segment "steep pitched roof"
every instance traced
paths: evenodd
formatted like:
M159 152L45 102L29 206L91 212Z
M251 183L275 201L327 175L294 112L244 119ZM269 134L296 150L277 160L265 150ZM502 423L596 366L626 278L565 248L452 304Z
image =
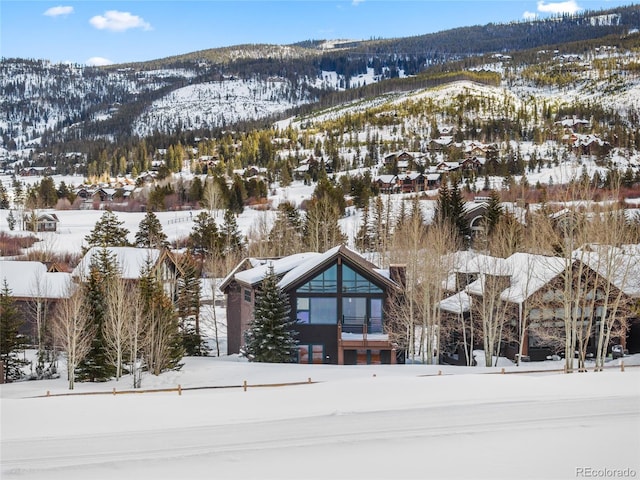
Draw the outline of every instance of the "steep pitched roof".
M516 253L506 259L511 271L511 283L509 287L501 293L501 300L517 303L521 303L535 293L561 273L566 268L566 259L525 253Z
M265 260L258 265L252 268L235 274L235 280L246 285L254 285L260 283L264 278L267 273L270 266L273 266L275 275L279 276L285 274L306 261L320 255L315 252L307 252L292 255L276 259Z
M588 251L584 249L579 249L574 252L574 258L584 263L590 268L609 281L617 288L627 295L634 297L640 297L640 247L636 245L627 245L620 247L615 247L607 245L590 245Z
M397 288L397 284L391 280L388 276L383 275L379 269L357 252L343 245L339 245L322 254L318 254L298 266L287 273L280 281L278 285L281 289L286 289L305 279L313 273L322 271L326 267L333 263L337 257L341 257L349 261L363 270L369 272L370 276L379 281L381 284Z
M500 294L501 300L520 304L561 273L566 268L566 259L525 253L516 253L505 259L484 255L471 251L455 252L453 266L454 272L465 273L476 273L480 276L473 282L466 286L462 293L466 294L483 295L486 275L509 276L509 285ZM450 311L459 313L461 304L465 304L467 310L471 300L464 296L464 301L454 295L445 301L441 302L441 308ZM455 285L455 275L451 275L446 285Z

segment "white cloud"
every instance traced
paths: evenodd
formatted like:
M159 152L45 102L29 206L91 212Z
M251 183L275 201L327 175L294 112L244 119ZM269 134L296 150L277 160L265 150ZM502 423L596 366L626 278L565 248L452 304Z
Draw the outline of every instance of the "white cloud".
M99 15L92 17L89 21L89 23L99 30L108 30L118 32L124 31L133 28L141 28L144 30L152 30L151 25L142 18L127 12L122 12L114 10L105 11L104 15Z
M536 20L538 18L538 14L534 12L525 11L523 14L523 18L528 21Z
M353 6L357 6L365 1L366 0L352 0L352 4Z
M101 66L110 65L114 63L114 62L108 59L101 57L90 57L85 63L86 65L91 66Z
M55 6L57 7L52 7L46 10L43 14L43 15L52 17L63 16L71 14L74 10L72 6Z
M562 2L546 3L542 0L537 2L537 9L539 12L557 14L574 14L584 9L578 5L575 0L569 0Z

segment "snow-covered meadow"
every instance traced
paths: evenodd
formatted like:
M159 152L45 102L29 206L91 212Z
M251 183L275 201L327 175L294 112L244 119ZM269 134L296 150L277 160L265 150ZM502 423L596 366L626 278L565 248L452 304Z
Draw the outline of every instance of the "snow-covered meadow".
M177 391L115 395L111 392L131 389L129 378L99 384L77 383L76 393L100 392L104 395L55 396L67 392L64 375L59 379L16 383L0 386L2 479L221 478L335 478L583 478L606 469L611 475L598 474L598 478L614 478L613 471L627 472L627 479L640 475L640 369L629 366L640 363L639 357L626 357L624 373L616 359L604 373L578 373L567 375L552 371L511 375L518 367L497 368L408 365L337 366L333 365L282 365L249 363L235 357L185 358L183 370L143 378L143 389L183 387L180 396ZM528 367L550 369L561 365L553 361ZM290 382L301 382L291 386L279 385Z

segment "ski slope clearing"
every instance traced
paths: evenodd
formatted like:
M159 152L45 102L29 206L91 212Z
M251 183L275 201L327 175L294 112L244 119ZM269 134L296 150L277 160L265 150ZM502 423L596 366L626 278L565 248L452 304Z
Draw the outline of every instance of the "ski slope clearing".
M143 378L143 389L183 386L182 395L173 392L112 395L110 391L130 389L129 378L98 384L78 384L77 392L101 391L107 394L42 397L48 389L52 395L65 392L66 379L14 383L2 386L2 479L221 478L534 478L576 478L578 469L628 469L640 475L640 368L630 368L565 375L549 371L523 375L499 374L499 369L412 365L378 366L288 365L252 364L233 357L212 358L186 358L182 371ZM304 382L294 386L251 387L257 384ZM224 386L236 387L189 390L190 387ZM244 379L250 384L246 392L241 386ZM552 362L545 362L539 366L552 367Z

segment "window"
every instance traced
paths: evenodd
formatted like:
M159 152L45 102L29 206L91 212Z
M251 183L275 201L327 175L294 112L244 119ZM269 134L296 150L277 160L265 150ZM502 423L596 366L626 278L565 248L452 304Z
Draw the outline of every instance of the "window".
M337 324L337 298L331 298L297 297L297 319L299 323L312 324Z
M369 333L383 333L383 307L382 309L383 301L381 298L370 298L370 318Z
M342 264L342 291L349 293L381 293L382 290L346 265Z
M324 363L324 345L320 344L305 344L298 346L298 362L306 364L320 364Z
M367 316L367 298L363 297L344 297L342 303L344 322L347 323L357 323L362 324L365 320Z
M247 302L251 302L252 300L252 294L251 290L247 289L244 289L244 300Z
M337 292L337 265L334 265L329 268L305 284L298 288L297 292L302 292L309 293L313 292L322 293L332 293Z

